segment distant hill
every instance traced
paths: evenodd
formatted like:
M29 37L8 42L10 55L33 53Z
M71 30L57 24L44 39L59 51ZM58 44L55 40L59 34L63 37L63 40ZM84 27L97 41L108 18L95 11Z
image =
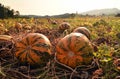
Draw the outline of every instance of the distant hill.
M120 14L120 10L116 8L111 8L113 9L101 9L93 10L81 13L77 14L77 15L77 16L86 15L99 15L97 16L102 15L104 15L102 14L107 15L115 15ZM52 18L50 17L57 18L65 18L74 17L76 14L77 13L66 13L64 14L48 16L50 15L43 16L37 15L20 15L20 17L29 18L33 17L36 18Z
M48 15L44 16L36 15L22 15L19 17L28 18L33 18L31 17L38 18L52 18L50 17L55 18L68 18L74 16L74 13L69 14L71 13L64 13L66 14L54 15L50 16Z
M69 17L74 18L76 15L76 13L64 13L66 14L54 15L49 17L60 18L71 18ZM78 14L78 16L79 16L79 15Z
M33 18L31 17L37 18L41 18L45 16L33 15L20 15L20 17L25 18Z
M98 9L85 12L79 13L82 15L88 15L86 14L91 15L104 15L102 14L107 15L115 15L119 13L120 13L120 10L116 8L112 8L108 9Z

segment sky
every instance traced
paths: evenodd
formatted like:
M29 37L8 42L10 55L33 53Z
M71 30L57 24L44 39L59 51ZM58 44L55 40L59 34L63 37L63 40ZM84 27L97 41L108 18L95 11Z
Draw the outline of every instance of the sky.
M17 10L19 11L21 15L42 15L40 16L49 15L57 15L67 13L77 13L75 12L79 13L91 10L99 9L110 8L116 8L120 9L120 0L0 0L0 3L6 6L10 6L11 9Z

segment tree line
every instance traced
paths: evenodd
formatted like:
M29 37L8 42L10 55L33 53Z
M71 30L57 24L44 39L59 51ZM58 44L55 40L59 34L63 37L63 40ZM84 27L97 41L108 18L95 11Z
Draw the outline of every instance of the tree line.
M120 13L119 12L116 16L116 17L120 17Z
M10 7L9 6L5 6L0 3L0 19L9 18L14 18L19 16L20 15L19 11L15 11L14 9L10 9Z

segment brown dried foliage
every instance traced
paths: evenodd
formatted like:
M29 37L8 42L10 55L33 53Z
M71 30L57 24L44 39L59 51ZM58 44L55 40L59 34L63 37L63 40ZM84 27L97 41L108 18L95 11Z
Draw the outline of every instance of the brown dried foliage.
M0 58L0 67L2 74L0 72L0 79L14 79L12 78L17 79L90 79L92 78L92 74L97 68L96 61L92 61L94 62L90 65L88 66L81 66L74 69L71 68L67 66L56 61L56 58L55 60L54 55L56 51L56 45L60 39L64 36L63 33L62 33L58 31L60 29L50 29L47 28L38 30L34 31L37 33L41 33L47 36L51 42L52 46L53 50L52 48L53 55L52 59L45 65L40 67L31 67L30 65L26 65L20 64L18 60L13 56L13 54L9 57ZM15 52L14 46L15 45L10 43L12 42L1 42L0 46L1 45L2 45L0 49L1 54L2 53L6 52L6 55L8 56L8 53L13 53L14 50ZM20 32L18 33L10 33L10 34L14 39L14 41L18 41L24 37L25 37L28 32ZM1 51L4 49L5 49L5 51ZM2 57L2 54L1 55Z

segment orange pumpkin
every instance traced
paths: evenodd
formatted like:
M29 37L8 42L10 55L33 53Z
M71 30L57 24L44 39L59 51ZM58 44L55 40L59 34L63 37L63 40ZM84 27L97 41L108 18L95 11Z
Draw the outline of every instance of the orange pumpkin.
M90 38L90 33L89 29L88 29L85 27L79 27L75 29L74 28L73 32L81 33L85 35L89 40Z
M11 50L14 43L13 44L13 40L12 36L6 35L0 35L0 58L5 58L10 56L11 58L13 56L12 51L13 50Z
M49 40L45 35L37 33L29 33L28 35L21 40L15 43L16 49L15 56L23 63L29 63L31 65L39 65L43 63L45 63L49 60L51 53L51 44Z
M21 23L16 22L14 26L14 27L16 30L16 31L20 32L21 31L23 27Z
M86 65L90 64L93 57L93 53L91 52L93 52L93 48L90 41L89 40L86 36L80 33L72 33L68 35L61 39L58 43L56 47L56 52L57 50L55 57L56 55L56 60L61 63L73 68L75 68L77 66L82 65Z
M60 23L59 30L61 32L63 32L67 29L69 29L71 25L69 23L65 22L64 21L61 25Z
M13 39L12 36L6 35L0 35L0 41L11 41Z

